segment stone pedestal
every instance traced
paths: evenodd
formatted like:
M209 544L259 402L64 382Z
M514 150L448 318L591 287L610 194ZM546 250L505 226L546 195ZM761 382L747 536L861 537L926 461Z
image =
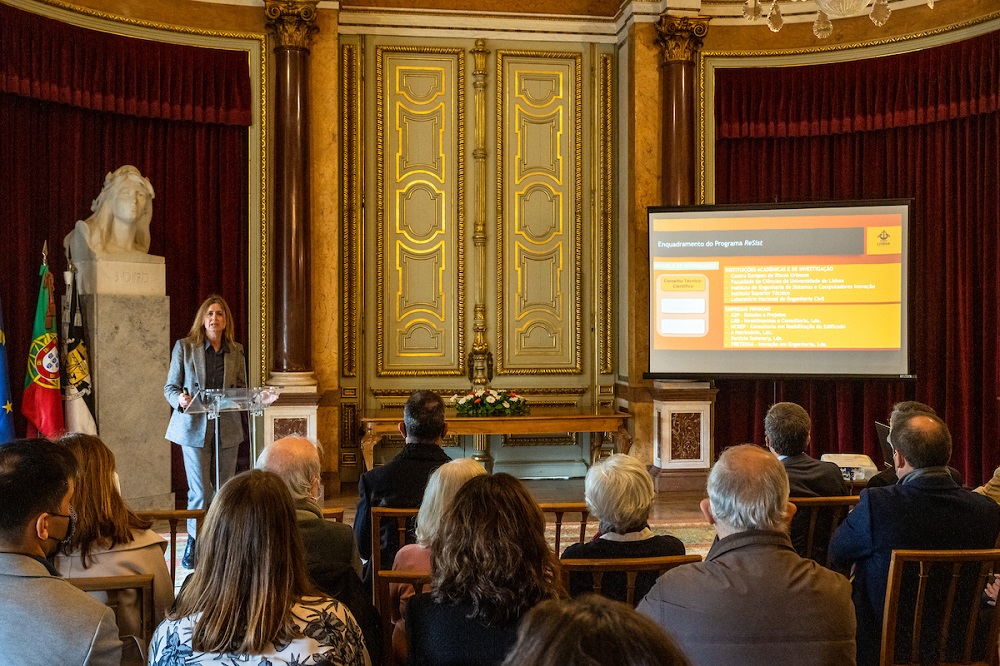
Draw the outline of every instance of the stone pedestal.
M709 382L655 382L652 393L654 409L654 457L652 473L656 490L693 490L704 489L708 473L714 458L713 433L714 406L716 391Z
M162 275L163 264L102 261L89 266L83 261L78 266L79 274L97 278L87 282L87 293L81 293L81 302L87 326L91 370L95 391L95 415L100 436L115 455L123 496L133 510L174 509L174 497L171 491L171 450L164 437L170 409L162 394L169 366L169 297L165 296L163 284L154 274Z

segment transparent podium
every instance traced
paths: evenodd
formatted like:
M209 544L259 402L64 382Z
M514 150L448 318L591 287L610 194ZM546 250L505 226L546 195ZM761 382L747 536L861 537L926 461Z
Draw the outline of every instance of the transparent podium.
M276 401L281 390L271 386L222 389L204 389L196 393L184 413L191 414L206 414L209 421L214 424L214 476L216 493L220 488L220 472L219 467L220 435L219 416L225 412L245 412L248 416L251 450L256 452L256 429L253 425L253 418L261 416L266 408Z

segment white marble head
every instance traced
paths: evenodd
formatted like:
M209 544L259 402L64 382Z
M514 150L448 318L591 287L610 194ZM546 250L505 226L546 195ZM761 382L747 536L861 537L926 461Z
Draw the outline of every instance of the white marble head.
M91 209L94 213L87 221L91 229L91 246L110 253L139 251L147 254L150 244L149 230L152 212L153 189L148 179L142 176L136 167L127 164L106 176L102 191L93 202Z
M102 190L91 206L93 214L85 220L77 222L76 227L65 239L64 244L71 259L75 262L113 258L118 260L149 261L147 254L150 246L150 225L154 192L149 180L142 176L137 167L125 165L107 174Z

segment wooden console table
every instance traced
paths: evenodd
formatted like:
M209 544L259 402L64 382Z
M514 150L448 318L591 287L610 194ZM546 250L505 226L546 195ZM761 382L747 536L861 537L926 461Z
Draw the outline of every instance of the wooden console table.
M447 432L451 435L475 435L476 458L492 471L492 457L489 451L489 435L533 435L567 433L591 433L591 463L598 458L604 434L609 433L613 439L615 452L627 453L631 445L631 439L626 426L631 414L604 409L584 408L537 408L528 416L492 417L461 417L453 416L447 419ZM398 434L398 424L402 419L402 410L387 410L360 418L365 430L362 440L363 459L367 470L373 469L374 461L374 447L384 435Z

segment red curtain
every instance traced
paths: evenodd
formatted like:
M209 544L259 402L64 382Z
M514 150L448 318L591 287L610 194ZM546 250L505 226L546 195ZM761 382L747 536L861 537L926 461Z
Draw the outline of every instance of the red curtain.
M82 108L155 118L247 126L251 124L251 97L247 53L210 49L136 39L78 28L0 4L0 41L3 57L0 61L0 91L18 94L36 99L63 103Z
M1000 297L998 238L1000 227L1000 32L922 52L863 62L791 68L718 71L716 117L721 137L716 146L716 198L719 203L736 203L913 197L909 290L911 367L917 381L720 381L715 441L722 447L746 441L763 442L762 421L767 408L775 399L799 402L813 415L813 454L863 451L879 462L881 457L872 422L886 419L894 402L912 398L931 404L948 423L955 441L952 462L973 486L990 476L1000 462L1000 446L997 442L997 302Z
M186 334L200 302L211 292L222 293L234 311L237 340L245 340L248 315L248 125L250 117L249 65L245 54L141 42L64 25L0 5L0 79L21 81L14 92L0 92L0 288L18 434L25 432L19 412L43 242L48 241L49 263L59 285L66 262L61 242L79 220L86 218L108 172L132 163L151 181L154 191L150 254L165 256L167 293L170 298L171 341ZM99 63L107 57L107 77L87 77L84 66L47 70L33 61L12 76L11 60L33 51L24 47L42 43L47 50L35 60ZM163 413L136 427L165 428L170 408L164 401ZM206 90L206 81L218 86L216 97L191 91ZM175 477L175 491L183 494L183 471ZM115 85L88 90L85 86L99 82ZM28 86L26 76L42 76ZM157 99L156 80L163 84ZM13 16L18 30L9 30ZM177 459L174 471L183 470Z

